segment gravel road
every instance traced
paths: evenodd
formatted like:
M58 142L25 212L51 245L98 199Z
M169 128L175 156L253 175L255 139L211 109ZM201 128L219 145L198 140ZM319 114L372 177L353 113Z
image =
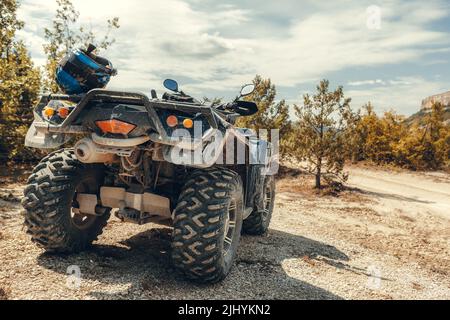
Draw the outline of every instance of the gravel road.
M186 281L174 271L170 262L170 229L152 225L140 226L122 223L112 217L104 233L90 251L78 255L52 256L35 247L23 230L19 199L23 188L21 184L4 182L0 187L0 299L284 299L450 299L450 224L449 220L450 194L450 177L444 174L430 175L363 169L351 169L351 185L356 190L345 192L338 197L314 195L306 186L312 181L303 175L294 173L279 181L276 206L270 232L265 237L243 237L235 264L230 275L221 283L213 285L196 285ZM82 280L68 276L68 272L80 270Z

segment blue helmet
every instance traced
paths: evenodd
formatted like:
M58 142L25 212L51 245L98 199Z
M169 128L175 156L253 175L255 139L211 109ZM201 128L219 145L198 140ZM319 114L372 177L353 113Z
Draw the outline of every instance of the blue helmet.
M96 48L90 44L87 50L78 49L74 50L61 60L57 68L56 75L56 81L63 91L68 94L79 94L86 93L91 90L97 88L104 88L110 80L111 76L115 76L118 72L113 67L110 61L104 58L97 56L92 53Z

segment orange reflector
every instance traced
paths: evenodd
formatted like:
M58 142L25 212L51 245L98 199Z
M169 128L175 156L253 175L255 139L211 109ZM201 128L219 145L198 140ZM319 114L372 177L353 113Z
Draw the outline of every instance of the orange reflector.
M60 108L59 110L58 108L58 113L59 117L64 118L66 118L69 114L70 112L68 108Z
M167 125L172 128L177 126L178 124L178 118L176 116L172 115L170 116L166 119L166 121Z
M110 120L98 121L97 120L96 124L104 133L121 134L127 135L128 134L136 127L135 125L122 121L115 119Z
M191 119L186 119L183 121L183 125L186 129L190 129L193 128L194 124L193 120Z
M51 118L55 113L55 109L47 107L43 110L44 115L49 118Z

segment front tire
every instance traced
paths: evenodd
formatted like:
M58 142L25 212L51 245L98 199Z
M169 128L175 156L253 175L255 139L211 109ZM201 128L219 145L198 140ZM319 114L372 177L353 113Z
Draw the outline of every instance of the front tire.
M36 166L28 180L24 193L22 204L25 209L25 225L27 229L27 233L31 235L33 241L48 252L61 253L70 253L85 250L102 232L110 215L110 210L106 210L102 215L84 215L73 209L76 204L76 193L80 192L92 194L98 194L104 179L103 167L99 165L85 165L77 160L73 150L68 149L50 154Z
M252 235L261 235L265 234L268 230L270 223L274 207L275 195L275 180L273 176L266 176L264 182L261 203L261 209L255 206L251 214L243 223L243 230L245 234Z
M203 170L194 171L190 176L182 189L175 212L172 251L172 258L175 266L185 274L190 279L206 283L213 283L224 279L231 269L240 239L243 214L243 198L242 183L239 175L233 171L223 168L211 168Z

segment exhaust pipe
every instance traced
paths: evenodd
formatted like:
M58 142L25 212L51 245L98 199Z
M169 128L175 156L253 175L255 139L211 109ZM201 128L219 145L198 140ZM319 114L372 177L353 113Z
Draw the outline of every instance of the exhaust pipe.
M97 163L113 163L116 159L116 155L112 153L105 152L89 138L84 138L76 143L74 148L77 159L81 162L90 164Z

